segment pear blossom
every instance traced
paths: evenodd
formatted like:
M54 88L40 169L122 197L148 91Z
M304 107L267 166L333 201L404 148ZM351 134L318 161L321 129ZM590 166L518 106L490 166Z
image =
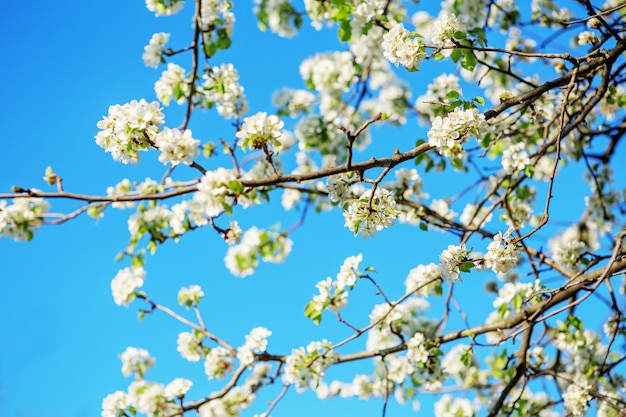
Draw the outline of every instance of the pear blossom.
M162 131L158 133L155 139L155 145L160 151L159 161L165 164L169 162L174 166L180 163L191 165L194 159L199 153L198 147L201 141L193 138L191 130L187 129L183 132L178 129L171 129L166 127Z
M189 92L189 87L184 68L174 63L170 62L158 81L155 83L154 88L157 98L163 105L168 106L171 100L174 99L178 104L182 104L187 100Z
M96 143L106 151L112 153L113 159L125 164L129 163L136 164L140 160L138 152L148 150L154 141L160 127L164 122L164 116L157 101L149 103L142 99L138 101L134 100L126 104L109 106L108 115L96 124L100 130L95 137Z
M373 193L371 189L363 193L358 200L353 200L344 212L345 226L349 228L356 236L360 234L365 238L375 235L375 232L394 225L398 212L396 208L396 203L390 191L379 187Z
M447 249L443 250L439 257L440 261L439 269L443 278L449 281L452 281L460 279L460 266L467 261L468 252L466 249L464 244L460 245L449 245Z
M162 59L163 53L163 49L165 45L168 41L170 37L169 33L160 32L153 34L149 42L149 44L144 47L144 52L142 56L143 61L146 66L156 68Z
M176 378L165 386L164 394L166 398L172 400L183 397L193 384L190 380L183 378Z
M143 268L139 267L134 269L128 268L124 268L118 272L111 282L111 289L115 303L119 305L127 306L135 298L137 289L139 289L143 284L145 276L145 272Z
M149 367L153 367L155 363L155 359L151 356L147 350L141 348L129 347L120 355L120 359L122 362L122 367L121 371L124 376L129 376L132 372L136 373L139 379L141 379Z
M156 16L170 16L178 13L183 7L185 0L146 0L146 6L148 10L155 13Z
M423 46L418 38L411 38L410 32L406 29L402 23L395 23L392 27L383 37L382 47L384 57L397 66L399 64L412 71L417 70L421 61L426 57Z
M259 112L252 116L245 118L240 130L236 133L236 137L240 140L239 144L243 150L250 149L261 149L269 145L272 149L281 145L279 140L282 135L282 129L285 123L272 114L268 116L266 112Z

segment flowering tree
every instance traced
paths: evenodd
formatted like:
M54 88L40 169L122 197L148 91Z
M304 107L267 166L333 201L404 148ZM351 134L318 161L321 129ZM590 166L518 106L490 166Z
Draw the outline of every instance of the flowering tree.
M191 34L154 33L142 56L146 66L165 68L153 87L158 101L139 100L112 105L97 126L96 144L122 164L141 164L141 154L155 153L165 167L158 180L120 181L102 194L85 195L63 189L61 177L50 167L45 171L46 190L18 187L0 197L0 234L15 240L31 240L40 225L63 223L84 214L98 219L111 210L133 210L128 219L129 241L117 259L124 264L111 282L112 299L118 306L138 305L140 319L159 311L188 327L176 337L181 358L199 363L216 388L197 397L187 395L193 381L180 377L162 384L147 377L156 360L143 348L129 347L120 355L123 375L135 377L128 387L105 396L102 416L169 415L236 416L241 414L280 415L280 400L290 391L313 391L322 399L338 396L383 400L382 415L389 401L413 402L432 395L435 416L513 415L520 416L586 415L620 416L626 407L624 291L626 189L616 189L612 171L620 169L619 148L626 129L626 37L626 4L613 0L599 7L586 0L563 5L549 0L534 0L527 6L508 0L445 0L438 11L392 0L305 0L304 6L284 0L256 0L255 11L260 28L291 39L305 23L319 30L336 30L342 49L314 54L300 64L303 87L285 87L273 96L274 108L251 112L236 67L221 59L224 50L239 47L230 40L236 25L232 2L216 0L146 0L147 9L160 17L186 12L193 16ZM291 252L293 230L307 230L307 218L312 210L342 215L346 230L332 231L369 239L411 227L424 241L437 232L448 239L437 259L419 258L404 280L403 293L394 297L361 253L347 257L336 275L319 281L300 311L317 327L335 320L343 329L332 342L323 338L281 353L271 347L272 330L245 322L243 343L216 334L203 316L203 290L196 284L179 290L178 307L161 305L142 289L152 255L196 229L215 230L214 238L224 240L225 265L236 278L253 275L260 262L283 263ZM554 225L555 187L574 178L572 172L582 173L587 197L581 213L567 212L569 224L553 236L542 237ZM288 228L256 226L243 230L238 220L251 216L260 205L300 211L300 222ZM197 138L189 127L208 112L216 112L232 130L227 138ZM457 299L475 283L483 284L492 312L483 318L458 307ZM355 288L369 285L379 299L369 307L369 317L349 317L348 299L360 303ZM339 380L331 376L336 365L349 362L365 363L370 371ZM429 179L444 176L452 183L447 198L430 198ZM375 133L395 131L412 139L391 151ZM186 111L178 127L165 118L165 108L176 103ZM76 209L53 213L51 200L77 201ZM444 71L426 83L420 74L434 64ZM167 47L171 37L191 39L180 50ZM257 403L255 398L267 390L275 393L272 401ZM438 305L441 315L429 314L429 305ZM457 311L464 320L451 320Z

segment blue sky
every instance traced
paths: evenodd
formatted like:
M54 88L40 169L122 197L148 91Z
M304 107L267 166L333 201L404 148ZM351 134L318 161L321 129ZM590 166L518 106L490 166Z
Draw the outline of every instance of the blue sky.
M58 227L43 227L29 244L0 239L3 289L0 293L0 417L99 417L101 400L107 393L126 388L130 380L121 376L118 355L128 346L146 347L157 359L157 367L147 373L149 379L166 383L178 375L199 382L189 394L196 399L214 387L205 382L202 364L189 364L176 353L176 335L186 328L161 315L136 321L137 303L127 308L116 307L110 293L110 280L125 264L112 261L127 242L126 212L109 212L99 222L84 216ZM161 71L144 67L140 55L153 32L172 32L171 45L184 46L190 21L188 12L172 18L154 18L141 1L112 0L105 2L41 2L30 7L18 2L0 1L0 44L4 63L0 68L2 87L0 145L0 193L14 185L47 189L41 178L48 164L63 178L66 190L103 195L107 186L127 177L138 182L149 176L159 179L166 169L154 157L135 167L117 164L94 143L95 125L111 105L141 98L154 99L153 84ZM242 280L229 275L222 262L226 247L212 230L195 231L177 244L167 244L148 260L145 291L159 303L174 306L179 287L199 283L207 294L202 304L210 330L238 344L252 327L265 326L274 331L268 350L279 353L320 338L346 335L325 316L324 327L315 327L301 313L315 291L315 282L336 274L344 258L363 252L363 265L373 265L384 288L397 297L408 271L420 263L435 261L442 247L453 242L450 236L403 227L369 240L355 239L344 226L340 212L308 216L305 226L293 233L294 251L285 265L262 265L254 276ZM308 28L293 42L256 30L249 5L236 4L237 23L233 50L222 55L223 62L236 62L253 113L270 108L271 93L282 86L303 87L297 69L300 60L314 53L337 47L333 31L317 33ZM379 415L383 403L333 400L304 409L302 399L312 399L312 394L287 396L274 416L330 414ZM284 214L278 205L240 214L243 228L258 224L265 228L280 220L285 228L298 219L298 213ZM233 135L228 124L198 113L194 126L195 135ZM367 315L375 302L374 289L364 285L355 292L362 302L352 306L348 316ZM447 194L449 181L432 176L426 192ZM181 122L181 111L174 105L166 109L166 119L174 126ZM555 192L571 195L565 204L583 206L573 189L556 188ZM406 148L424 131L415 127L417 133L408 138L390 138ZM55 200L52 207L62 210L73 206ZM420 74L425 77L440 70L434 65ZM483 278L469 294L481 294ZM409 409L390 409L403 416ZM264 411L261 400L254 412Z

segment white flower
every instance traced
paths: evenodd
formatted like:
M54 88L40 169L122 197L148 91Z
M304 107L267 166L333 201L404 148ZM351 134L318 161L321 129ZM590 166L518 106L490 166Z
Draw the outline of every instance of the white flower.
M178 104L184 103L188 97L189 93L189 87L184 68L174 63L169 62L166 70L162 73L161 77L155 84L154 89L158 100L167 107L173 98Z
M458 20L455 14L448 14L443 11L435 21L434 20L431 36L433 43L437 44L446 45L451 44L450 40L453 38L456 32L465 30L463 23Z
M362 260L362 254L358 254L357 256L351 256L346 258L344 262L340 268L340 271L337 276L337 284L338 288L351 287L355 285L357 277L359 277L361 274L359 270L359 264Z
M419 333L415 333L407 343L407 358L413 363L425 363L428 359L428 350L426 349L425 340L424 334L417 332Z
M165 387L161 384L140 380L132 382L128 389L129 394L132 398L133 406L141 413L145 414L149 417L157 417L166 414L167 402L165 395Z
M394 225L399 212L396 208L396 203L390 191L380 187L377 187L372 198L372 190L370 189L363 193L358 200L353 200L343 214L345 221L344 226L349 228L356 236L360 234L364 238L371 236L375 236L375 232Z
M469 226L478 227L482 227L489 222L492 218L492 214L490 211L488 214L488 207L482 206L478 209L479 205L468 203L465 207L459 219L461 224Z
M126 306L134 300L136 290L142 287L145 276L145 272L143 268L139 267L134 269L129 268L125 268L119 271L111 282L111 288L113 297L116 304L121 306L122 305Z
M259 112L252 116L245 118L242 126L235 136L240 140L239 144L243 150L250 149L262 149L269 145L270 147L275 148L281 145L279 140L282 135L282 129L285 123L273 115L268 115L264 112Z
M125 164L129 163L136 164L139 160L138 151L148 150L155 138L160 126L164 123L164 116L157 101L149 103L143 99L139 101L134 100L127 104L110 106L108 113L97 125L100 130L95 137L97 144L107 152L111 152L114 160L120 160Z
M408 293L416 291L419 287L419 293L425 296L431 293L436 293L437 288L440 287L440 280L435 280L441 277L441 272L438 266L433 263L426 265L420 265L410 271L405 281L406 292ZM429 282L432 282L426 286L425 284Z
M355 79L356 73L353 62L353 58L351 53L347 51L338 52L318 54L303 61L299 69L301 75L304 80L311 83L316 90L320 92L331 94L348 91L352 83Z
M237 357L242 366L250 366L254 361L254 353L261 353L265 351L267 347L267 338L273 333L264 327L256 327L250 331L250 332L245 338L246 340L243 346L239 347L237 350Z
M594 32L590 31L583 31L578 35L577 40L578 45L581 46L589 44L594 44L598 42L599 40L597 36Z
M503 236L500 231L493 237L493 241L487 246L487 253L484 257L486 267L497 273L506 273L518 263L520 259L520 255L516 246L512 244L510 234L512 229Z
M330 201L339 203L339 206L342 207L346 200L349 195L350 188L349 187L349 182L346 181L342 175L334 175L327 178L326 189Z
M111 197L115 197L126 196L132 192L132 186L130 180L125 179L120 182L114 186L107 187L107 196ZM131 201L127 202L115 202L111 204L115 208L130 208L134 207L135 203Z
M172 400L183 397L193 384L190 380L183 378L176 378L168 384L165 388L164 394L166 398Z
M315 96L307 90L297 90L286 88L283 89L273 94L272 102L278 109L284 109L290 117L295 117L302 112L305 112L311 108L315 102Z
M454 398L454 400L450 394L445 394L440 400L435 403L434 408L435 417L457 417L455 416L471 417L475 417L475 410L468 398Z
M410 32L406 29L402 23L396 23L383 37L382 47L384 57L397 66L399 64L410 70L417 70L420 63L426 56L423 50L423 46L418 38L410 38Z
M440 271L443 278L449 281L460 279L460 271L459 266L466 262L468 253L464 244L460 246L454 245L449 245L447 249L442 251L439 258L441 262L439 266Z
M589 384L583 375L578 375L575 379L574 383L570 384L567 389L563 394L564 405L567 410L569 410L574 417L583 416L588 408L589 404L588 404L592 397L589 392L592 388L591 384Z
M525 149L525 144L521 142L508 147L502 152L502 166L505 173L510 175L523 170L526 166L530 164L530 158L528 154Z
M431 128L427 133L429 145L437 147L440 154L444 153L445 148L453 149L457 142L461 143L467 139L470 135L477 137L481 136L487 126L484 115L479 113L476 108L464 110L457 106L452 113L451 111L445 118L438 116L433 119Z
M193 158L197 156L199 152L198 148L200 141L193 138L191 130L186 129L183 133L178 129L165 128L158 133L155 139L155 145L160 150L159 161L166 164L170 161L173 167L181 163L188 165L192 165Z
M192 305L198 304L204 295L204 293L199 285L193 285L189 287L184 287L179 290L178 295L178 303L181 305L185 304L188 309Z
M332 344L325 339L319 342L312 342L307 346L306 350L302 347L297 349L293 349L291 355L287 356L283 377L284 384L295 384L298 392L302 392L312 384L315 384L323 379L326 369L334 363L336 357L332 349Z
M161 32L153 34L149 42L149 44L144 47L144 52L142 56L143 61L145 66L156 68L161 61L163 54L163 48L170 38L170 34Z
M199 332L190 333L188 332L182 332L178 335L177 342L177 350L181 355L185 359L192 362L196 362L199 361L203 352L201 345L203 337Z
M184 4L184 0L146 0L146 7L157 16L170 16L175 14L179 12L182 8Z
M226 375L227 372L232 370L234 359L227 349L221 346L218 346L211 349L211 350L205 359L205 372L209 379L223 379Z
M235 276L243 277L253 274L258 264L260 256L264 262L280 263L284 261L291 250L293 243L286 235L280 233L261 230L255 227L253 227L245 232L239 245L232 246L229 248L225 257L225 263L227 267Z
M145 373L148 367L154 367L155 359L151 356L147 350L141 348L129 347L120 355L120 359L122 362L122 366L121 371L124 376L128 376L133 372L137 373L140 380Z
M224 238L228 245L233 245L238 244L241 240L241 236L243 235L243 231L239 225L237 221L231 221L229 227L226 231Z
M48 212L50 206L49 203L41 198L15 198L12 205L7 205L6 200L0 200L0 236L7 236L17 241L24 240L31 240L35 231L40 225L44 215Z
M102 410L101 417L117 417L119 412L123 412L131 403L131 399L129 397L125 392L118 390L113 393L108 395L103 399L102 404Z
M237 71L232 64L221 64L220 66L212 67L208 74L203 75L204 81L202 88L203 96L207 103L215 103L218 113L227 119L240 117L248 110L248 106L244 92L244 88L239 84L239 76ZM202 2L203 6L208 2Z
M234 182L238 182L234 171L220 167L214 171L207 171L202 178L198 186L198 190L194 195L194 200L204 206L206 215L210 217L214 217L220 214L224 211L224 206L231 206L234 202L234 198L230 195L234 193L228 187Z

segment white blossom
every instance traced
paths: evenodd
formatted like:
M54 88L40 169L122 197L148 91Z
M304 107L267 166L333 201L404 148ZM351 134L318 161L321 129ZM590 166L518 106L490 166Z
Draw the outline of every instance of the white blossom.
M202 341L203 337L198 333L181 332L178 336L177 341L177 350L181 355L185 359L191 362L196 362L200 360L203 353L201 346Z
M183 378L176 378L169 383L169 384L165 386L164 394L166 398L172 400L183 397L193 384L190 380Z
M426 349L424 333L419 333L415 333L407 343L407 358L413 363L425 363L428 359L428 350Z
M232 64L223 64L211 68L209 73L203 75L204 82L202 85L202 90L203 96L207 103L215 103L218 113L226 119L241 117L248 109L248 104L244 93L244 89L239 82L239 76L237 71Z
M592 397L589 391L592 389L591 383L590 385L584 376L579 375L574 382L568 385L567 389L563 394L564 405L566 409L570 411L573 416L576 417L585 415L589 404L588 404Z
M121 371L124 376L128 376L133 372L137 374L140 379L145 373L148 367L154 367L155 359L151 356L147 350L141 348L129 347L120 355L120 359L122 362L122 366Z
M449 281L452 281L460 279L460 271L459 267L465 262L466 262L468 253L464 244L462 245L449 245L447 249L443 250L439 257L440 261L439 269L443 278Z
M161 61L163 54L165 45L168 41L170 37L169 33L160 32L153 34L149 42L149 44L144 47L144 52L142 56L143 61L146 66L156 68Z
M446 45L451 44L450 40L453 38L456 32L465 30L464 24L458 20L456 14L449 14L442 12L434 22L432 31L430 35L433 43L437 44Z
M158 81L155 84L154 89L158 100L167 107L173 98L178 104L182 104L188 99L189 91L189 87L184 68L174 63L170 62Z
M382 47L384 57L397 66L399 64L410 70L417 70L421 61L426 57L423 46L418 38L411 38L409 32L402 23L395 23L392 27L383 37Z
M145 272L143 268L139 267L134 269L128 268L124 268L118 272L111 282L111 289L114 300L117 305L122 305L126 306L134 300L136 292L143 284L145 276Z
M240 130L236 133L236 137L240 140L239 144L243 150L250 149L262 149L269 145L270 148L275 148L281 145L279 140L282 135L282 129L285 123L273 114L268 116L266 112L258 112L255 115L245 118Z
M146 0L146 7L157 16L169 16L173 15L177 13L182 9L184 4L184 0Z
M178 303L181 305L185 305L188 307L199 303L201 299L204 295L204 293L199 285L193 285L181 288L178 293Z
M213 347L205 358L205 365L204 363L205 372L209 379L217 379L221 380L226 377L228 371L232 371L234 359L233 357L227 349L221 346Z
M520 258L519 250L515 245L511 243L511 238L510 234L511 230L504 235L504 237L500 231L493 237L493 241L487 246L487 253L484 257L486 267L497 273L506 273L511 269L519 262Z
M123 162L125 164L129 163L136 164L139 160L138 151L145 151L150 147L159 131L159 127L164 123L164 116L157 101L149 103L143 99L139 101L134 100L126 104L110 106L108 113L97 125L100 130L95 137L97 144L107 152L111 152L114 160Z
M380 231L393 225L398 215L398 211L396 208L396 203L390 191L380 187L377 187L372 198L372 189L368 190L361 195L358 200L353 200L344 212L345 226L349 228L356 236L360 234L364 239L370 236L375 236L376 231Z
M41 198L32 198L19 198L13 199L13 204L7 205L6 200L0 200L0 236L7 236L17 241L26 240L31 240L35 230L39 227L44 216L48 211L50 206L48 202Z
M165 164L169 162L174 166L180 163L191 165L194 159L199 153L198 147L201 141L193 138L191 130L186 129L183 133L178 129L165 128L158 133L155 139L155 145L160 150L159 161Z
M502 154L502 166L505 173L510 175L523 170L528 165L530 165L530 158L527 151L525 149L525 144L521 142L505 148Z
M131 404L131 400L125 392L119 390L108 395L103 399L102 404L102 410L101 417L116 417L127 408Z

